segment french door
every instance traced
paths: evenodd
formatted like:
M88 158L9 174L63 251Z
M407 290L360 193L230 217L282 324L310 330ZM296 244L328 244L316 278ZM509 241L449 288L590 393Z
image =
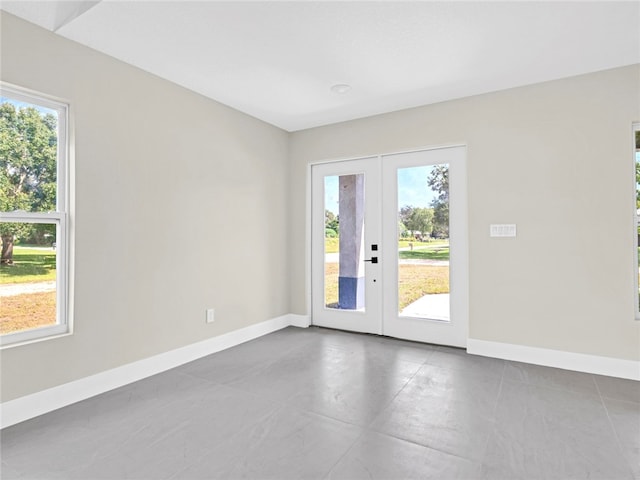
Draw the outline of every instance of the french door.
M451 147L312 165L312 323L316 325L446 345L466 347L468 316L466 178L464 147Z

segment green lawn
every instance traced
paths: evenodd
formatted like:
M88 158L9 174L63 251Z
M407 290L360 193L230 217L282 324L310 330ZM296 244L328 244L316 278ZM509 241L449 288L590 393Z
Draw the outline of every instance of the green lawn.
M433 260L449 260L449 250L448 246L434 249L406 250L399 251L399 259L410 259Z
M16 295L2 298L2 307L0 310L0 334L15 332L41 327L47 325L51 325L56 323L56 291Z
M325 253L337 253L339 250L339 238L335 237L337 238L325 238Z
M413 244L414 248L429 247L444 244L448 244L448 240L439 239L436 239L426 242L411 241L405 240L399 240L399 248L406 248L410 246L409 243Z
M410 265L404 264L399 266L399 278L398 293L399 311L425 295L432 294L449 293L449 268L446 266L437 266L421 264L415 265ZM338 263L327 263L325 266L325 305L329 308L337 308L338 302Z
M402 311L405 307L424 296L430 294L440 294L449 293L449 266L437 266L420 264L416 265L399 265L399 274L398 297L399 308L398 311Z
M414 249L418 249L436 247L439 245L448 245L448 240L433 240L429 242L419 242L415 241L411 242L406 240L399 240L398 244L398 248L408 248L410 243L414 244L413 245ZM325 238L325 253L337 253L339 250L339 238L338 237L334 238Z
M401 264L399 268L399 310L400 310L425 295L430 294L449 293L449 266L437 266L425 264ZM434 260L449 260L449 245L448 240L436 240L429 242L411 242L403 240L398 242L398 248L409 248L409 243L413 243L413 250L399 250L399 259ZM330 308L337 308L338 300L338 263L325 263L325 305ZM325 253L335 253L339 251L339 238L325 238Z
M27 283L51 281L56 279L56 251L48 248L36 248L16 246L13 251L14 265L0 265L0 284L23 283Z

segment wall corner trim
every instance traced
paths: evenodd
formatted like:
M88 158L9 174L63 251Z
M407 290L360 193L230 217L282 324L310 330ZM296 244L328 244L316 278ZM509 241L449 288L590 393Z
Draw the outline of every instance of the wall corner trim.
M0 428L4 428L128 384L165 371L200 358L238 345L289 326L305 328L310 325L309 317L305 315L287 314L202 341L144 359L61 385L5 402L0 404Z
M640 381L640 361L629 360L548 349L488 341L469 338L467 342L467 352L471 354L508 360L563 369Z

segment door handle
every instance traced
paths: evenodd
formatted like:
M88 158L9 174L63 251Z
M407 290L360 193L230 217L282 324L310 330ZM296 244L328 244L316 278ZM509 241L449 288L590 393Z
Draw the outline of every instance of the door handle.
M373 257L370 259L365 259L364 262L371 262L373 264L377 264L378 262L378 257Z

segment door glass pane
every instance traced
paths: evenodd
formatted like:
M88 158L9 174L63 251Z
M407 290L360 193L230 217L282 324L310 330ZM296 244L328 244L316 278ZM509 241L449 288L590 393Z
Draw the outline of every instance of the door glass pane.
M324 177L325 205L325 270L324 303L326 308L364 311L365 306L364 253L364 174L349 174L351 175L329 176Z
M0 186L0 210L7 212L19 211L36 212L56 211L57 200L58 134L59 112L49 108L0 96L0 121L3 171Z
M404 168L399 168L397 176L398 188L398 297L399 315L406 317L415 317L449 321L450 316L449 283L449 164L434 165Z
M57 320L56 295L56 224L49 224L18 222L1 222L0 227L2 242L2 257L0 265L0 333L4 334L18 332L56 324Z

